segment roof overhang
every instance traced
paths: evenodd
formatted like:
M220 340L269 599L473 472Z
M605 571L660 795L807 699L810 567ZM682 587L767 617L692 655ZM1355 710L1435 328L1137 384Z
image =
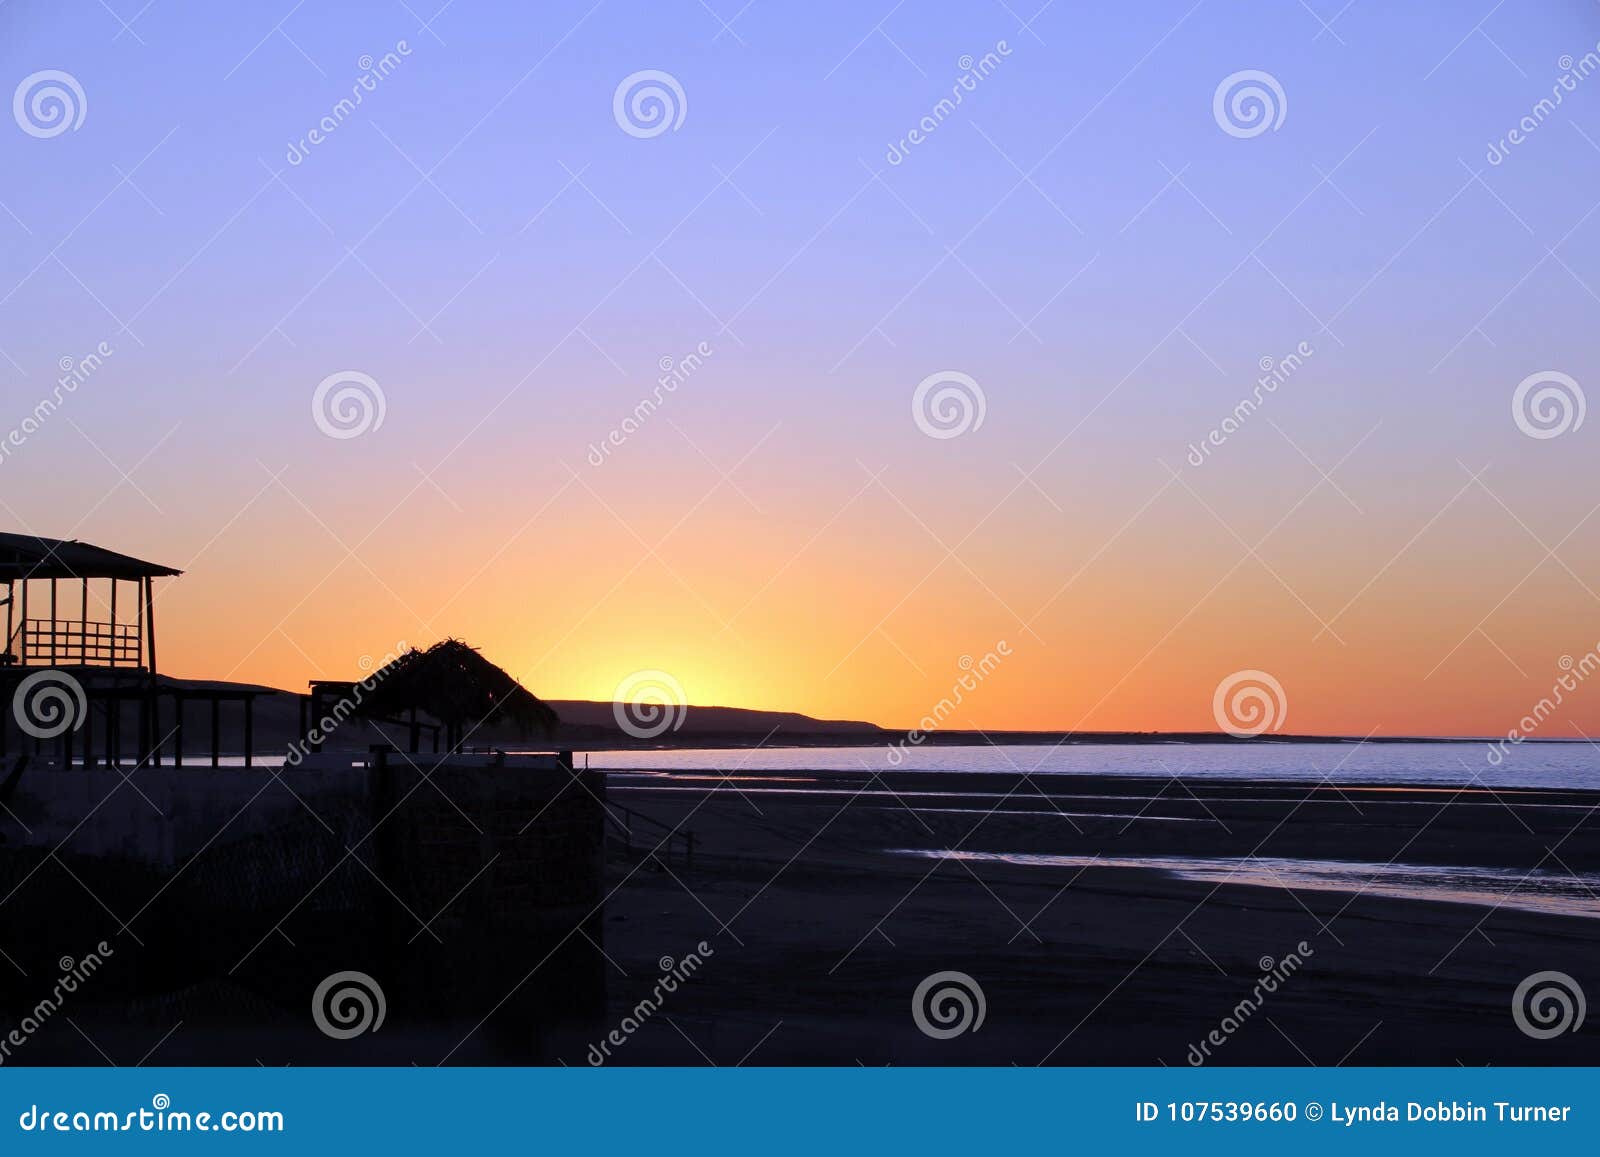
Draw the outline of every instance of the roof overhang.
M87 579L100 578L133 580L158 577L174 577L183 573L177 569L145 561L76 540L58 540L29 535L0 533L0 581L9 583L33 579Z

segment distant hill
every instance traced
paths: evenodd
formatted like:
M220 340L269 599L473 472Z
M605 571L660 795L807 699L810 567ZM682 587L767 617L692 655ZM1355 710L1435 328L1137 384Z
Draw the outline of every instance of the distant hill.
M723 707L682 707L680 725L653 738L641 739L626 733L618 724L618 706L608 701L546 700L562 719L554 736L523 738L503 729L483 728L467 738L470 746L524 746L584 749L640 747L684 747L823 744L851 745L890 741L891 734L868 722L818 719L798 713ZM254 685L163 677L166 684L184 688L231 688L260 692L254 708L256 747L261 754L284 748L301 736L299 697L292 693ZM328 737L327 750L364 750L374 743L406 744L404 728L384 728L350 721ZM186 744L192 758L209 749L208 718L202 709L192 706L187 713ZM232 704L223 706L224 737L235 739L241 732L236 717L241 708ZM432 744L424 731L423 748ZM164 729L170 731L172 720L165 720Z
M888 739L889 734L875 724L859 721L821 720L798 713L723 707L683 707L681 725L651 740L637 740L618 727L618 705L610 702L559 700L546 700L562 718L556 739L570 746L616 745L621 746L712 746L766 742L778 744L857 743Z
M864 746L903 742L907 734L864 721L819 719L799 713L712 706L681 707L682 723L658 736L640 739L618 726L618 706L608 701L546 700L562 719L554 736L525 738L501 729L482 728L467 739L467 746L588 750L635 748L786 746ZM921 736L921 746L1053 744L1197 744L1355 742L1355 737L1277 734L1244 740L1216 732L1150 732L972 731L948 729ZM299 698L292 693L256 685L164 678L163 682L181 687L227 687L260 692L255 705L255 745L259 754L285 749L302 735ZM387 742L403 748L408 740L404 728L383 728L348 721L326 743L327 750L363 751L373 744ZM209 749L208 719L200 707L191 707L186 718L186 744L191 760ZM223 705L223 735L236 743L240 733L237 704ZM1368 737L1369 744L1435 741L1422 738ZM426 731L421 742L425 750L432 746ZM171 719L163 721L163 731L171 730ZM1443 737L1443 741L1470 741Z

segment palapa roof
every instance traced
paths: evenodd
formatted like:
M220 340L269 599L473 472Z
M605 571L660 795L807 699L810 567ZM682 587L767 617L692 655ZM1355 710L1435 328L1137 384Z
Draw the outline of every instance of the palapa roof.
M76 540L61 540L21 534L0 533L0 582L14 582L32 579L85 579L102 578L134 580L144 578L179 576L180 570L148 562Z
M398 717L412 709L419 710L442 722L454 725L509 724L524 733L551 733L560 720L554 710L522 686L516 679L461 640L446 639L424 650L410 650L368 677L363 685L370 688L364 696L359 713L373 718Z

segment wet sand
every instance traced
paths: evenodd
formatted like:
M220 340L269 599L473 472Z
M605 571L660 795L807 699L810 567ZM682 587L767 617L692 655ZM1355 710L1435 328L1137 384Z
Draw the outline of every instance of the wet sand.
M1407 788L898 772L724 779L716 773L611 776L613 802L697 836L692 867L675 840L669 861L642 854L662 833L635 820L635 855L613 858L605 927L614 1025L635 1014L662 974L703 941L711 950L697 972L635 1021L608 1064L1193 1064L1600 1064L1600 1022L1545 1040L1524 1034L1512 1013L1513 994L1525 976L1554 969L1600 992L1600 792ZM927 1036L913 1020L913 993L926 976L951 969L970 975L983 991L982 1027L943 1040ZM1299 859L1352 864L1330 880L1294 870ZM1293 973L1262 994L1257 983L1295 958ZM953 849L990 856L956 859L899 854ZM1202 879L1173 872L1174 860L1209 866ZM1467 872L1399 872L1403 866L1472 869ZM1071 857L1063 863L989 857Z

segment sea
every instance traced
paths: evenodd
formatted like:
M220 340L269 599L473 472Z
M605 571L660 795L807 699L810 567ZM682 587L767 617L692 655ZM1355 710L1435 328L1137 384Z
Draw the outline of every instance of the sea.
M1516 746L1487 740L1392 742L1357 741L1284 743L1258 740L1246 743L1080 743L1027 745L890 747L774 747L593 751L577 756L593 768L617 770L709 770L744 773L902 771L1120 775L1207 780L1270 780L1373 784L1600 789L1600 744L1583 741L1528 741Z

